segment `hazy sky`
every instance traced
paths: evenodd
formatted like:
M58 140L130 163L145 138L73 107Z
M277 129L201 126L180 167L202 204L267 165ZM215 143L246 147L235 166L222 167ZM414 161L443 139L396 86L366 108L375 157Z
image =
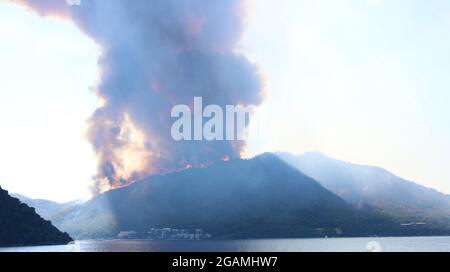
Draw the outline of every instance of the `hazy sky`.
M383 1L345 0L315 1L284 1L252 0L249 27L242 44L242 49L254 62L258 63L266 76L268 98L262 110L269 121L259 122L268 127L259 129L272 132L272 139L262 140L255 150L282 150L298 153L317 150L339 159L384 167L398 175L441 190L450 193L450 82L450 1L415 1L407 0Z
M267 100L261 108L260 130L266 132L250 145L249 154L279 150L300 153L316 150L346 161L381 166L401 176L438 189L450 193L450 108L447 104L450 100L450 2L445 0L415 1L350 0L346 1L250 0L247 28L239 50L259 65L267 84ZM63 201L85 196L91 177L95 172L95 157L84 137L86 121L99 102L89 88L96 85L98 74L96 62L101 50L70 22L40 17L11 4L0 0L0 166L0 185L14 192Z
M98 102L94 93L88 87L94 86L98 76L96 63L100 52L97 46L71 23L49 18L44 19L26 11L15 5L0 1L0 142L0 185L13 192L18 192L28 196L48 198L62 201L74 199L86 196L91 178L96 169L94 154L85 138L85 122L95 108Z

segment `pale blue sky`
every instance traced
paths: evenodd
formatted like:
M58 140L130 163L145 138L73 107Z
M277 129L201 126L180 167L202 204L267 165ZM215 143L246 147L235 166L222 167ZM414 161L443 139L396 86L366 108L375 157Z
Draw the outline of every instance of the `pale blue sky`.
M381 166L401 176L438 189L450 193L450 108L447 104L450 99L450 1L443 1L321 0L310 1L288 0L250 0L246 31L238 51L243 52L260 67L267 84L267 99L260 111L262 119L259 123L264 133L249 146L249 154L281 150L299 153L316 150L347 161ZM99 102L89 88L95 85L98 75L96 63L100 49L70 22L36 16L12 4L0 0L0 166L0 184L8 189L34 197L48 198L63 201L85 196L91 177L95 171L95 157L84 137L85 122Z
M384 167L401 176L450 193L450 106L450 1L374 1L357 0L303 1L276 1L252 0L250 4L249 26L243 41L241 50L260 66L266 76L268 98L262 110L271 121L263 122L274 135L253 150L283 150L298 153L317 150L344 160Z

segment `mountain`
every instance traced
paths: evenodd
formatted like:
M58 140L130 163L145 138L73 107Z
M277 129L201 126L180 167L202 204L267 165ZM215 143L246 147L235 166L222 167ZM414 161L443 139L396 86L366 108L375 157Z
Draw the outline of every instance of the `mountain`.
M154 176L135 183L127 187L107 192L53 219L56 224L77 238L97 238L116 237L120 231L129 231L144 232L154 228L202 229L217 238L307 237L340 236L400 235L403 230L389 219L376 213L354 208L339 197L324 188L316 181L290 166L273 154L265 154L249 160L233 160L221 163L205 168L191 169L163 176Z
M3 190L0 186L0 246L14 246L37 245L47 245L66 244L72 241L71 237L67 233L63 233L53 226L50 222L43 219L37 214L34 209L22 203L17 199L10 196L7 191Z
M357 206L369 206L394 216L404 222L415 221L428 221L446 225L450 224L450 196L399 177L383 169L378 167L358 165L337 160L317 152L313 152L298 156L285 153L276 154L281 158L295 168L318 181L326 188L350 203Z
M71 209L76 206L81 204L82 202L81 200L77 200L69 202L63 203L42 199L35 199L19 194L11 194L11 196L19 199L23 203L35 209L37 213L45 219L50 221L61 213L63 213L67 210Z

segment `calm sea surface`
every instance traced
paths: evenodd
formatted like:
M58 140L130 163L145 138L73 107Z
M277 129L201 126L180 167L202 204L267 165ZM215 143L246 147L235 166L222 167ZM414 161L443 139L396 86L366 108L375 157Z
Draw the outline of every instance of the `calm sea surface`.
M11 248L0 248L0 252L110 252L212 252L287 252L332 252L336 251L341 252L364 252L368 251L409 252L450 252L450 237L404 237L400 238L339 238L317 239L278 239L244 240L216 241L211 240L203 241L158 241L140 240L80 241L70 245L62 246L15 247Z

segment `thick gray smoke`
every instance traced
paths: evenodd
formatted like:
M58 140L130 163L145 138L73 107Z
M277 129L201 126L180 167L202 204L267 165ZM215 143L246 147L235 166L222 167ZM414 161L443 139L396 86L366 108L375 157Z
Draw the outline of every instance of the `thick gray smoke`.
M202 96L204 104L260 105L262 98L262 84L256 67L243 56L234 51L242 30L242 0L81 0L81 5L70 6L63 0L13 0L45 16L59 16L71 20L102 47L103 52L100 60L101 80L97 90L98 94L104 101L104 106L98 108L89 121L89 137L98 156L98 174L94 191L99 191L124 185L144 176L178 170L187 166L199 167L213 163L227 157L232 158L240 156L244 143L228 141L174 141L170 134L172 122L171 109L176 104L192 105L194 96Z

